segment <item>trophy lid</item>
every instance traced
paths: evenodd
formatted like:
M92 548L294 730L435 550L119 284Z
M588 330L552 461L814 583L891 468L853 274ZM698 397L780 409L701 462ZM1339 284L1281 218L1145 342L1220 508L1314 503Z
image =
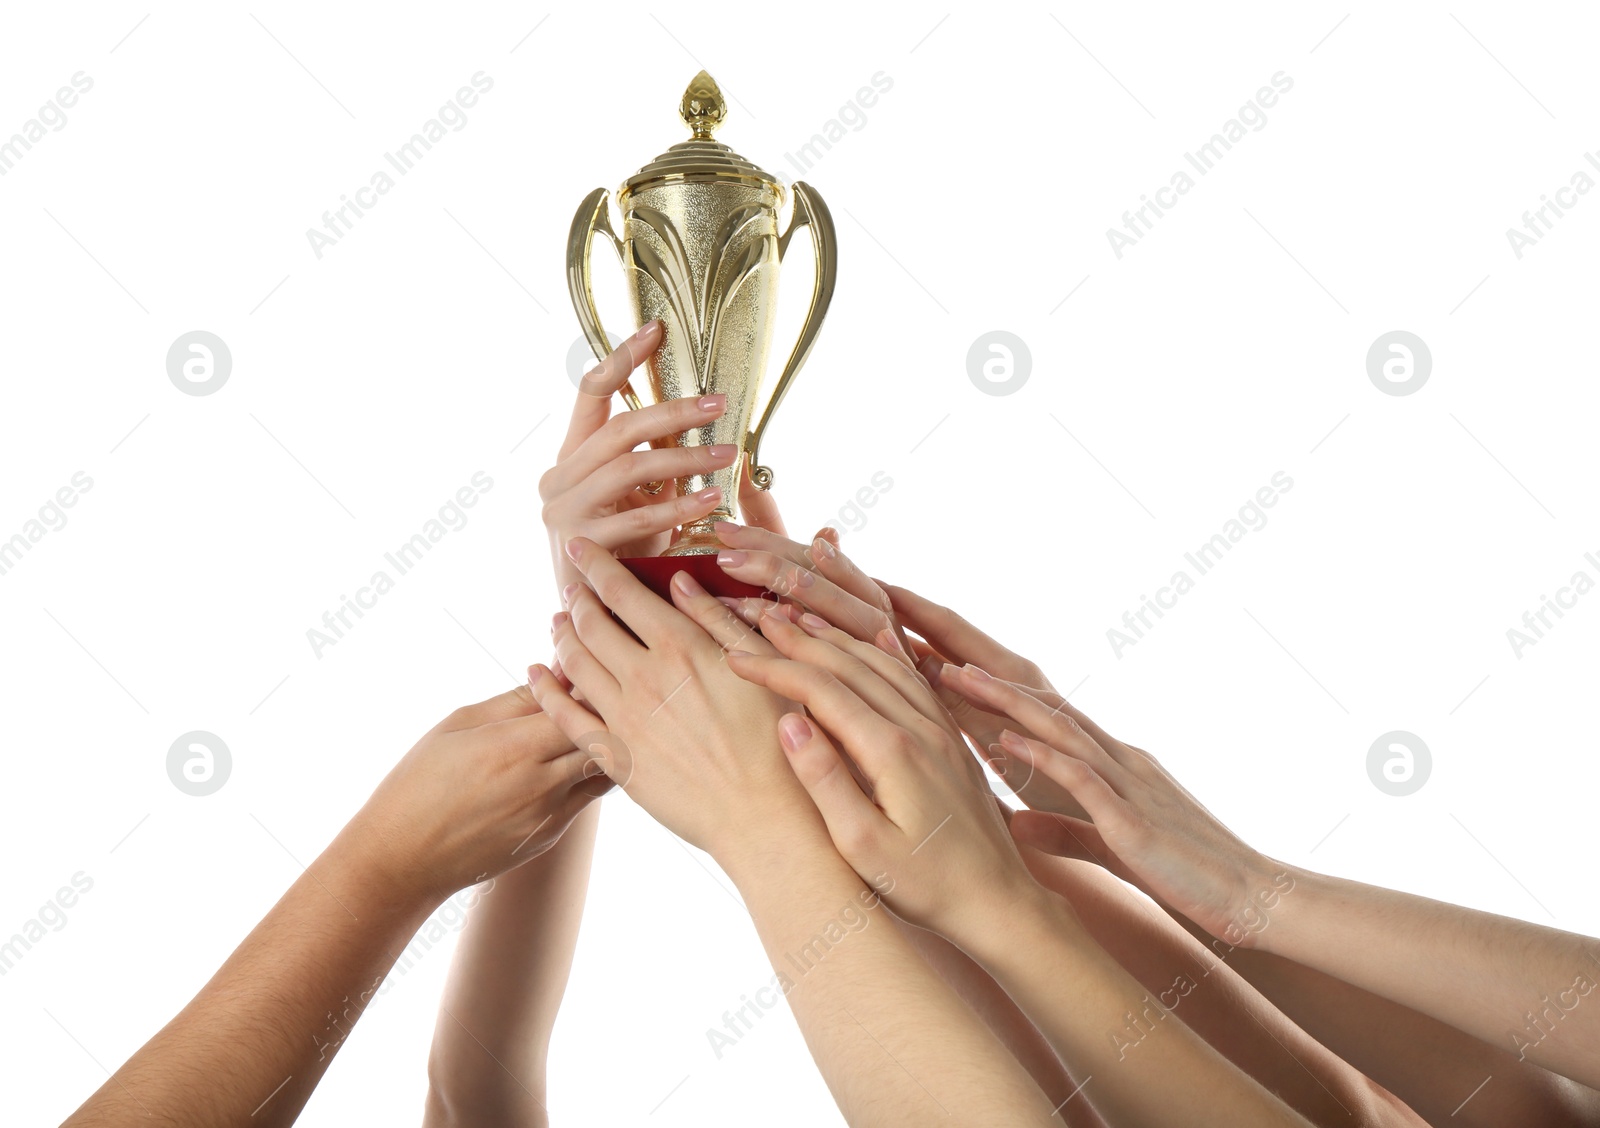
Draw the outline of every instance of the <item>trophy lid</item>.
M692 137L671 147L628 179L619 191L619 197L646 186L666 181L729 181L765 184L775 188L781 201L785 191L781 182L725 145L712 139L712 134L725 118L727 107L720 88L705 70L701 70L690 82L680 103L679 114L692 131Z

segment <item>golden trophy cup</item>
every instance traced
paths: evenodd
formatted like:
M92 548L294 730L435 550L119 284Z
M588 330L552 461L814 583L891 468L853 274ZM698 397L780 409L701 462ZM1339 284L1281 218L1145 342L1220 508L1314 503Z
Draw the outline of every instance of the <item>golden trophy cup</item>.
M715 486L722 494L714 512L685 526L660 560L624 560L625 564L664 597L672 573L685 569L716 594L750 594L757 590L728 578L714 563L721 543L712 526L718 520L738 520L738 487L745 464L757 489L769 489L774 474L759 462L760 439L812 348L831 299L836 275L836 240L830 212L813 187L795 181L790 223L780 235L777 214L786 194L783 183L711 137L727 113L717 83L702 69L686 88L678 111L693 133L632 175L616 193L624 230L620 239L611 225L609 190L598 187L582 201L570 229L567 263L569 289L576 314L597 360L612 349L594 302L590 259L594 235L603 234L619 254L636 328L658 317L665 327L661 344L646 362L653 401L721 393L728 397L726 412L713 423L684 432L674 440L681 446L736 444L742 456L729 468L677 479L673 484L680 496ZM763 406L756 408L775 328L780 268L794 232L809 224L816 267L810 305L796 343ZM630 381L620 391L630 410L643 406Z

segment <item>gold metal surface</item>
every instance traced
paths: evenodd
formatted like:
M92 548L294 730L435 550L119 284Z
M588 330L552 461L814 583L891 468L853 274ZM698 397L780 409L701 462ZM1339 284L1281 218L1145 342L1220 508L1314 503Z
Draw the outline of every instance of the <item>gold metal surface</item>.
M620 238L611 225L607 189L595 189L580 205L569 234L567 274L574 309L598 360L611 349L594 302L590 256L594 236L604 234L623 264L636 327L659 317L666 328L662 343L647 363L653 401L718 393L728 395L728 408L720 419L680 435L676 442L685 447L729 443L739 445L743 457L730 468L677 479L679 496L715 485L723 496L712 515L685 526L669 556L715 552L722 546L712 527L716 520L738 518L737 491L742 463L747 459L757 488L770 488L773 472L758 462L759 443L774 413L809 354L831 300L836 274L836 244L831 216L820 196L802 181L793 184L793 208L788 227L779 234L777 213L785 194L782 184L710 136L726 116L726 104L714 81L702 70L685 91L679 110L693 134L641 169L617 193L624 224ZM811 228L815 274L810 306L797 341L761 410L756 405L774 333L780 266L794 233L803 225ZM642 406L630 383L621 392L630 409Z

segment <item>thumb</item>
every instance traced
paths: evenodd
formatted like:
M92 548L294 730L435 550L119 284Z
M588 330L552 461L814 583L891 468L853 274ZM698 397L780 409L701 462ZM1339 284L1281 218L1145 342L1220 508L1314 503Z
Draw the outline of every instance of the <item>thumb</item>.
M813 721L797 713L788 713L778 720L779 740L797 777L817 807L836 845L866 841L887 822L882 813L865 795L832 742ZM859 870L866 860L847 856L846 860Z
M741 462L741 475L738 496L741 513L747 525L765 530L781 536L787 536L786 528L771 490L763 491L756 488L750 476L750 459L746 455Z

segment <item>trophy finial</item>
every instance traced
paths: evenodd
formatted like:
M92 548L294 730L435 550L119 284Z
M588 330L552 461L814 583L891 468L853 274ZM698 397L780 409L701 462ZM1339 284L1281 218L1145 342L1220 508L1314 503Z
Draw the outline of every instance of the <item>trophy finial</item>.
M720 88L712 77L703 69L689 82L680 104L680 114L684 121L691 129L695 140L709 140L726 115L726 105Z

